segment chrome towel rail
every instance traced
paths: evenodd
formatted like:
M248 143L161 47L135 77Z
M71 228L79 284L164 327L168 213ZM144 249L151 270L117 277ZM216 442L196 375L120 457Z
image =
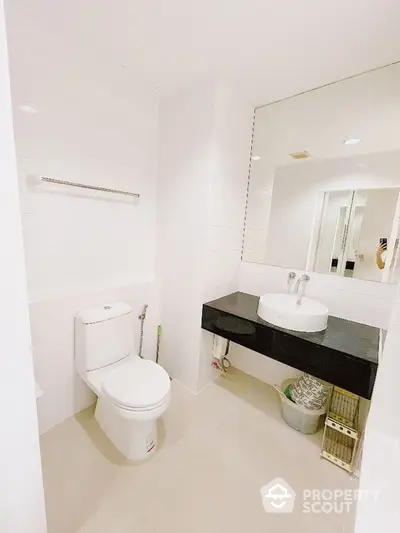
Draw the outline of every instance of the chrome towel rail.
M53 183L68 186L104 192L118 194L140 198L140 194L117 189L108 188L104 187L89 185L63 180L47 177L42 176L39 181Z

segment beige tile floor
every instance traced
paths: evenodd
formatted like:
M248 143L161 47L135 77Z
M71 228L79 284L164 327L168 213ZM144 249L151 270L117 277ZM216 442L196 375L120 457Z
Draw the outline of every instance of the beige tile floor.
M93 417L93 409L86 410L48 432L41 439L42 455L49 533L242 533L246 532L353 533L355 506L347 514L303 514L298 497L293 514L268 514L263 510L259 488L277 476L286 479L299 494L305 488L356 489L358 481L333 465L319 458L321 433L309 438L289 428L280 418L277 394L270 386L233 369L228 377L220 379L196 397L177 383L172 381L172 401L159 426L161 438L159 450L148 462L134 465L120 455L99 429Z

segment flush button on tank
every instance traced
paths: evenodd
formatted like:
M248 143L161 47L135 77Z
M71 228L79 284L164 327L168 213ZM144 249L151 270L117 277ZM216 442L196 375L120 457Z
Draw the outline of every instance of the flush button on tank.
M104 310L110 310L112 307L108 305L106 305L105 307L104 305Z

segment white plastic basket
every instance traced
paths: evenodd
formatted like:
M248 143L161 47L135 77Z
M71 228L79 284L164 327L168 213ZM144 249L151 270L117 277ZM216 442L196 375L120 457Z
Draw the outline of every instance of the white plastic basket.
M284 380L280 387L275 385L274 388L278 391L281 401L281 413L284 420L290 427L305 434L314 434L318 429L321 416L325 415L327 411L327 400L321 409L317 410L309 410L304 407L293 402L285 396L284 392L289 385L295 383L297 380L292 378Z

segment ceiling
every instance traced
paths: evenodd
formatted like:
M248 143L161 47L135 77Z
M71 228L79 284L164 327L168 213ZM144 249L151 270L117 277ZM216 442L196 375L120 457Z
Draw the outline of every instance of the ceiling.
M338 83L268 106L257 109L256 116L253 155L261 157L252 166L252 173L266 178L270 173L268 169L289 165L300 166L319 159L337 159L381 152L400 151L400 63ZM290 153L308 151L312 158L298 161L291 158ZM349 138L360 139L359 144L345 145L344 141Z
M395 61L400 60L400 12L398 0L278 0L130 0L70 0L66 2L62 0L6 0L7 26L11 41L17 42L21 54L27 53L36 46L45 53L51 51L54 71L67 61L102 66L107 72L107 65L124 65L140 84L159 90L163 94L209 78L223 78L235 84L254 105L260 105L279 99Z

